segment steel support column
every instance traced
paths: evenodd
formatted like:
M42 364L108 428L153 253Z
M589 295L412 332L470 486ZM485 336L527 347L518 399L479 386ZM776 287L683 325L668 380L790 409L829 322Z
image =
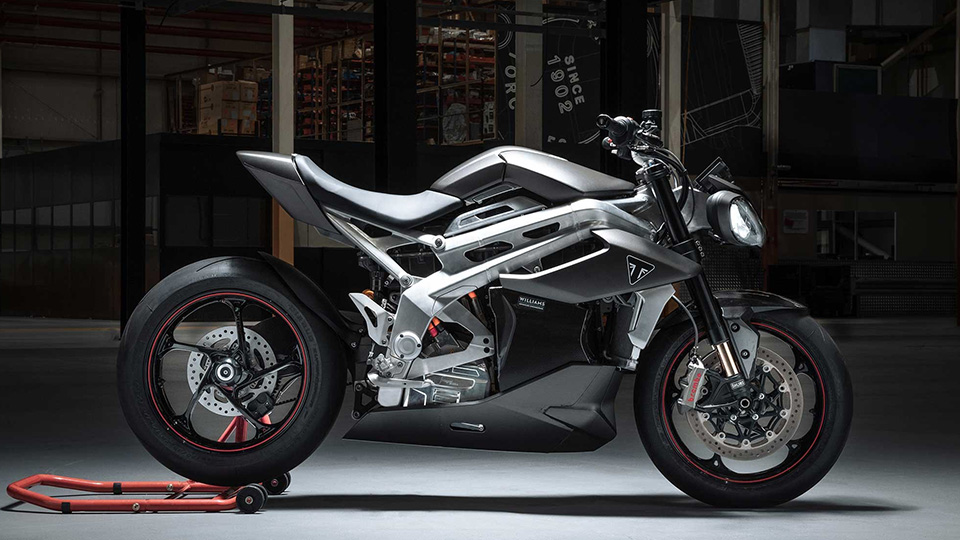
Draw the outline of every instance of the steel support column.
M376 189L380 191L397 192L409 192L416 183L417 140L416 131L416 25L417 21L416 2L412 0L374 0L375 94L374 112Z
M662 138L667 147L679 156L682 156L682 73L681 69L682 43L681 4L679 0L661 4L661 108L663 112Z
M121 328L125 325L134 309L144 295L146 274L145 261L146 100L146 61L145 40L146 20L142 7L130 2L123 4L120 13L120 76L121 98L120 108L121 124L120 216L121 300Z
M2 49L0 49L0 159L2 159L3 153L3 120L2 97Z
M767 240L762 253L762 261L765 272L771 264L776 264L778 257L779 219L778 206L778 172L779 134L779 54L780 32L780 0L764 0L762 5L764 26L763 63L763 128L766 159L766 174L763 181L762 196L762 218L767 231Z
M516 32L516 84L517 92L515 118L515 140L518 145L541 150L543 146L543 116L542 77L544 72L543 45L543 33ZM543 7L542 0L517 0L516 7L518 11L532 13L542 13ZM516 15L517 25L543 26L543 15Z
M647 5L647 0L607 0L607 15L606 38L603 42L604 70L604 113L612 115L625 115L639 119L643 110L650 108L647 102ZM634 166L622 167L625 162L613 156L609 156L604 161L608 173L618 176L626 174L625 178L633 181Z
M271 127L272 149L276 153L289 154L294 152L295 105L294 82L294 17L290 15L272 14L272 110ZM294 259L294 221L274 199L272 203L272 255L293 265ZM282 5L285 0L278 0L277 4Z

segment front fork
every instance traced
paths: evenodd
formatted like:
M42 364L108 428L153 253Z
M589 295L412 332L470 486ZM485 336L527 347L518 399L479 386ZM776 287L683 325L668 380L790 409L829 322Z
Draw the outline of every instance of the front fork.
M743 366L731 343L731 339L728 328L723 319L722 311L702 271L696 276L685 281L689 292L705 321L708 338L720 360L724 376L730 380L730 389L736 392L746 389ZM670 173L668 168L660 163L653 163L640 172L650 184L655 195L664 220L665 227L674 241L674 249L698 263L702 261L703 256L699 241L691 236L682 212L670 186Z

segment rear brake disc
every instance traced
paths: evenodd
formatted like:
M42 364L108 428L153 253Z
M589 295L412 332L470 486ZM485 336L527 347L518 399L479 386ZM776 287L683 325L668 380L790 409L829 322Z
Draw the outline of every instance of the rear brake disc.
M277 363L275 355L268 342L261 335L245 327L244 335L250 353L257 363L263 362L262 369L270 368ZM237 344L236 326L225 326L208 332L196 343L200 346L226 350ZM218 415L231 417L242 415L218 389L203 393L198 402L205 408ZM186 374L191 393L196 392L204 375L210 364L209 358L205 354L195 352L190 354L186 368ZM266 392L273 392L277 382L277 373L266 376L258 385L252 386L240 394L243 401Z

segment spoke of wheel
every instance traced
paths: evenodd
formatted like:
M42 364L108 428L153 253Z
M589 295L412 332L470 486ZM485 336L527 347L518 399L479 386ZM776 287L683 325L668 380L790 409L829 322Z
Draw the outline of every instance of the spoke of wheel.
M179 350L194 353L202 354L212 358L213 356L226 354L223 351L205 346L187 344L170 340L165 347L160 353L161 356L173 350Z
M177 418L192 432L192 415L199 401L200 397L212 384L208 382L208 378L205 374L203 379L195 392L192 396L190 402L188 403L184 413Z
M302 372L302 366L299 362L291 361L279 363L265 370L258 372L254 376L237 387L237 390L241 390L253 385L274 374L279 376L288 375L300 375ZM289 368L295 368L292 372Z
M223 300L232 310L236 326L238 349L245 366L249 369L253 367L248 353L248 347L245 339L245 335L242 317L242 312L247 302L240 300Z
M252 416L246 409L241 401L236 395L240 388L236 388L231 392L224 391L222 393L233 406L243 417L245 419L258 429L258 435L260 430L266 430L270 428L270 426L265 425L258 419Z

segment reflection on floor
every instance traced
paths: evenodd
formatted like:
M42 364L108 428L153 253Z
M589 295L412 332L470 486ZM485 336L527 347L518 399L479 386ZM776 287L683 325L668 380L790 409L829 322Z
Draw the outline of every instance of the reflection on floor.
M960 481L960 431L954 428L953 392L943 385L960 356L960 333L951 320L825 320L846 357L855 387L855 420L849 446L832 473L802 499L769 511L733 511L710 508L684 496L661 477L645 455L636 434L631 403L633 377L626 377L617 404L619 437L603 448L590 454L534 455L425 448L346 441L340 439L351 423L347 406L327 441L304 465L293 471L293 486L287 494L269 499L265 513L254 516L223 514L65 516L13 505L7 497L0 499L0 538L111 538L154 537L210 538L241 526L252 534L346 538L495 538L695 538L735 530L737 538L955 538L960 522L956 512ZM7 483L32 473L46 472L113 481L174 478L144 451L125 425L117 404L114 369L118 333L114 322L0 319L0 392L4 418L0 451L0 482Z

